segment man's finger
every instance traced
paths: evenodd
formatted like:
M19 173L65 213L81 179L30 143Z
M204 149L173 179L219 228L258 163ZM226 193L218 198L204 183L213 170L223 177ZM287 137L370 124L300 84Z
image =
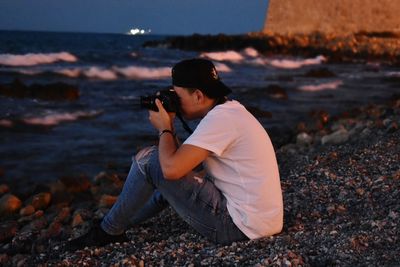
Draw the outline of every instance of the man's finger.
M155 103L158 109L158 111L163 110L164 110L164 108L160 100L158 98L157 100L156 98Z

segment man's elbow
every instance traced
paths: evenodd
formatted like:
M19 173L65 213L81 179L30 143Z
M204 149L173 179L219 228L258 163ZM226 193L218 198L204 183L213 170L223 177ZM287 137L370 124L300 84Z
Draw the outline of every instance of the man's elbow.
M178 172L175 168L162 168L162 172L163 172L164 179L169 180L177 180L181 178L182 178L183 175Z

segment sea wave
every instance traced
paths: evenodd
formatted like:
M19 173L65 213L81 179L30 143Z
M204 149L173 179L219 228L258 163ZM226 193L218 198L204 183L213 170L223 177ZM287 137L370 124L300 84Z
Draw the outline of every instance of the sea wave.
M324 55L320 55L314 58L302 59L272 59L261 57L256 57L250 60L249 59L249 64L255 65L258 66L271 66L276 68L285 69L296 69L311 65L319 65L326 61L326 57L322 56Z
M54 113L38 117L30 117L22 119L22 121L26 124L34 125L47 126L54 126L59 124L62 122L67 122L74 121L80 119L90 118L95 117L101 114L103 112L99 111L78 111L74 112ZM6 126L9 123L6 121L3 122Z
M233 70L225 64L218 62L216 63L215 64L215 68L216 68L218 72L230 72Z
M170 77L171 73L171 68L169 67L155 67L155 68L136 66L130 66L128 67L123 67L125 68L117 67L113 67L113 70L127 78L134 79L155 79L166 78Z
M289 59L280 59L266 60L266 64L270 65L277 68L290 69L295 69L310 65L317 65L321 64L326 61L325 57L321 55L318 56L314 58L304 59L297 59L293 60Z
M162 79L169 78L171 74L171 67L142 67L138 66L118 67L105 68L97 66L92 66L90 67L81 67L59 68L33 69L14 69L0 70L2 72L13 73L34 76L32 75L56 74L72 78L85 78L103 80L114 80L122 78L141 80L152 79ZM219 68L221 72L227 72L232 71L224 64L219 64L217 69Z
M2 127L6 127L8 128L13 126L13 122L11 120L5 119L0 119L0 126Z
M336 89L341 85L344 83L340 80L338 80L336 81L331 82L327 83L323 83L316 85L304 85L299 87L298 89L302 91L312 92L326 90L332 90Z
M104 80L116 80L118 77L117 73L115 71L107 69L103 69L98 67L91 67L88 69L86 69L82 71L83 76L87 77L88 78Z
M226 51L212 52L204 52L200 54L200 57L207 58L211 60L220 62L222 61L234 63L247 64L259 66L270 66L278 68L287 69L295 69L310 65L317 65L321 64L326 61L326 57L320 55L314 58L302 59L270 59L260 55L258 51L251 47L245 49L238 52L230 50Z
M77 57L67 52L62 52L58 53L49 53L45 54L41 53L30 53L22 55L8 54L0 54L0 65L13 66L32 66L42 64L50 64L59 61L74 62L78 61Z
M243 61L246 58L240 53L235 51L229 50L230 51L214 52L205 52L200 54L200 57L207 58L211 60L220 61L239 62Z

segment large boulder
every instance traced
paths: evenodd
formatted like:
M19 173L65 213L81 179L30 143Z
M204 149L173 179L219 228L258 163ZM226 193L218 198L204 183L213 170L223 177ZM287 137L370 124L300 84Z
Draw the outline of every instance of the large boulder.
M66 100L71 101L75 100L79 98L79 90L76 86L61 82L52 83L46 84L33 84L29 86L24 84L20 80L16 79L12 83L6 84L0 84L0 95L16 98L32 98L45 100L52 101L61 101Z
M400 32L400 6L398 1L388 0L333 0L329 1L313 0L270 0L263 31L282 34L309 34L318 31L324 33L337 33L345 35L360 32Z

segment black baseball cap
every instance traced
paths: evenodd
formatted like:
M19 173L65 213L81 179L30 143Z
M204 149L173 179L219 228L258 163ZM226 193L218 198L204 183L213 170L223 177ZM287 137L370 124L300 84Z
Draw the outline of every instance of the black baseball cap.
M194 88L198 89L202 92L209 97L214 98L222 97L227 95L233 91L228 87L221 81L216 69L213 63L209 60L201 58L192 58L194 59L189 59L178 62L172 69L172 84L176 86L188 88Z

